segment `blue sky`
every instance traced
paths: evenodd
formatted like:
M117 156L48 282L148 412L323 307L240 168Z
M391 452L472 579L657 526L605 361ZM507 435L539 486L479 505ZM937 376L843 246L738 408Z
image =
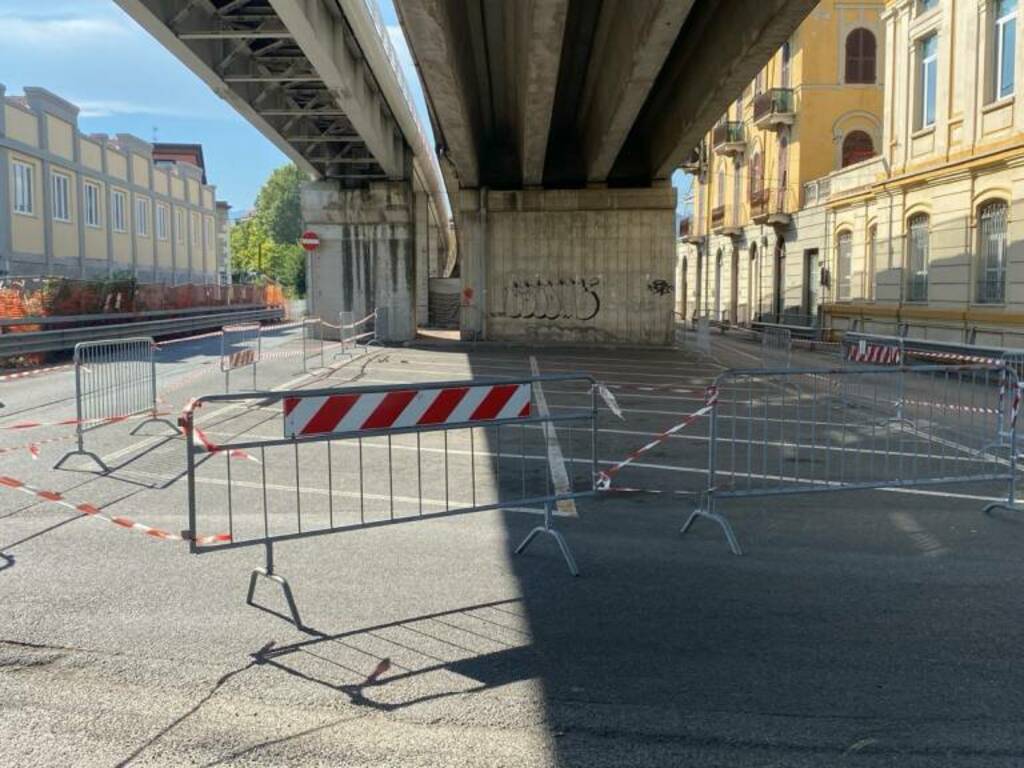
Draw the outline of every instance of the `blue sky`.
M251 208L260 186L274 168L286 162L286 158L251 126L109 0L0 0L0 25L5 43L0 47L0 79L10 95L20 93L24 86L42 86L80 106L80 127L84 132L131 133L147 140L202 143L209 179L218 186L218 197L231 203L234 215ZM422 94L391 0L377 0L424 126L430 131Z

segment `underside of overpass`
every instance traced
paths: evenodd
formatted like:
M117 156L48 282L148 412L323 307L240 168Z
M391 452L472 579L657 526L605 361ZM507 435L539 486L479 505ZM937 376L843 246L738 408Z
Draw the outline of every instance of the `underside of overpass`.
M400 18L422 77L458 231L463 294L462 335L527 341L668 344L672 333L675 193L668 180L689 152L817 3L812 0L523 0L396 0Z
M361 317L379 307L388 307L388 322L379 329L382 336L398 341L414 337L417 321L425 320L428 264L444 263L448 249L448 206L437 158L419 125L387 35L376 12L376 0L116 0L121 7L295 163L312 180L303 193L304 224L318 233L322 244L306 263L311 313L335 325L341 311Z

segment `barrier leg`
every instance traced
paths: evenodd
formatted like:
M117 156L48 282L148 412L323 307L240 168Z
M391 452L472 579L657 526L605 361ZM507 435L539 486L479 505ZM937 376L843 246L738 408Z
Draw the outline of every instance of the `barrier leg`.
M742 555L742 550L731 526L727 519L715 510L714 498L709 494L705 494L706 501L705 508L699 507L692 512L680 531L681 536L686 533L698 517L708 519L718 524L722 529L732 552L735 555Z
M273 543L268 541L265 545L266 555L265 568L254 569L251 574L246 601L248 605L275 613L256 604L254 600L257 578L261 576L281 585L291 616L292 623L298 628L304 629L292 592L289 582L285 578L274 573L273 550Z
M96 453L85 450L83 436L79 430L77 441L77 448L66 453L51 467L56 470L61 468L67 459L73 456L78 455L86 456L92 459L101 469L105 473L109 473L110 469Z
M579 571L576 562L568 545L562 534L552 526L552 510L553 502L547 502L545 506L544 523L532 529L515 551L517 555L525 551L534 538L539 534L544 533L553 537L557 543L567 564L570 573L574 576L579 576Z
M129 434L136 435L138 432L144 425L152 423L161 423L170 427L174 434L181 434L179 427L167 418L160 417L153 413L150 417L141 421L136 427L131 430Z

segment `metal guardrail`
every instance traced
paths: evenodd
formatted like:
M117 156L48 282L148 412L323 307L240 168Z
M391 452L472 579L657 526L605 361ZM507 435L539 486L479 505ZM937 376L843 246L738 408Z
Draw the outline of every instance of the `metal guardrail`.
M135 320L141 321L179 316L192 316L220 312L229 309L234 312L241 311L266 309L264 304L232 304L228 305L191 308L155 310L140 312L130 312L49 316L29 316L0 318L0 329L28 325L58 326L79 323L93 323Z
M273 544L309 537L497 509L542 507L544 519L515 550L519 554L541 533L555 539L572 575L579 574L568 544L553 524L552 511L559 502L596 494L598 419L596 382L587 375L570 374L506 379L485 379L201 396L190 403L178 421L185 431L190 552L199 554L255 545L265 548L265 566L251 573L247 603L252 604L258 576L270 579L283 588L295 625L303 627L287 581L274 572ZM197 422L197 410L227 405L239 410L230 427L230 442L216 443L216 434L206 434ZM553 415L536 409L544 383L568 388L576 406ZM547 469L547 445L558 430L566 455L567 476L559 478ZM221 531L212 537L198 534L199 530Z
M228 323L278 321L284 318L284 310L279 307L259 310L221 313L190 317L55 330L19 333L0 334L0 357L28 354L60 351L73 348L79 342L109 340L138 335L158 337L219 328Z

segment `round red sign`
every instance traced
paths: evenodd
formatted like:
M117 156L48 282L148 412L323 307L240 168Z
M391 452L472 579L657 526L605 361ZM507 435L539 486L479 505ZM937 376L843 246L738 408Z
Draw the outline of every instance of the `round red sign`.
M300 237L299 242L302 247L308 251L316 250L320 245L320 238L314 231L306 231Z

